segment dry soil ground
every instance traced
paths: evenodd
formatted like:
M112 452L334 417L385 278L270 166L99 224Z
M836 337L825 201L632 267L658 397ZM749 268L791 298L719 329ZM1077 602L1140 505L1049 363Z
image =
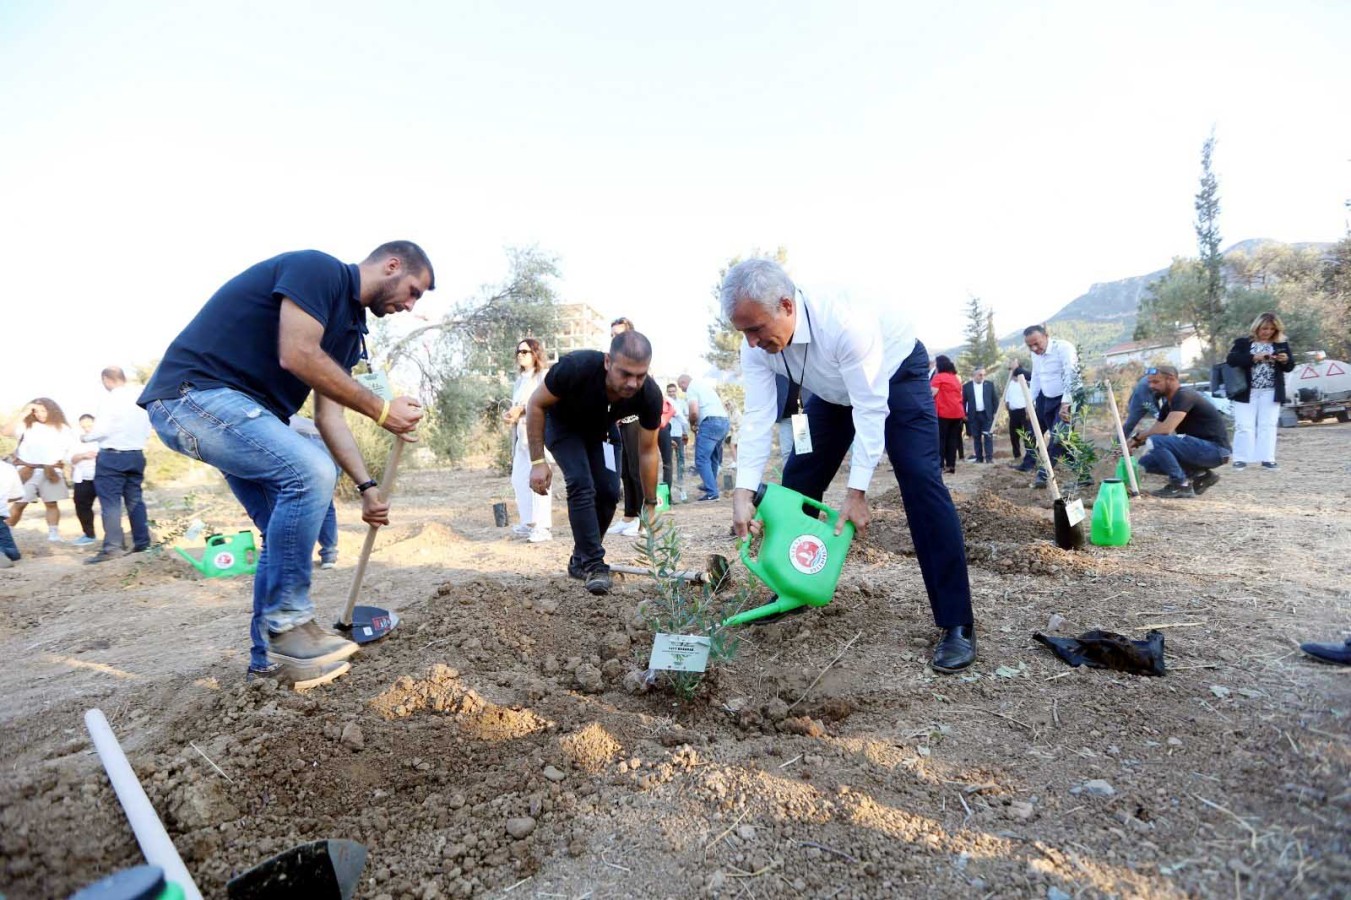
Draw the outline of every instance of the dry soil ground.
M35 516L17 529L26 560L0 575L0 811L0 892L12 898L59 897L140 857L80 721L93 705L105 710L182 853L208 896L220 896L229 876L302 839L348 837L371 849L359 897L1003 897L1348 896L1351 874L1351 670L1313 663L1295 648L1300 639L1340 640L1351 628L1347 565L1351 534L1351 427L1328 424L1281 432L1282 469L1231 473L1199 501L1136 501L1132 545L1070 554L1052 546L1046 496L1003 467L962 466L951 484L966 526L982 658L967 675L939 677L924 664L935 636L897 495L879 471L874 530L856 546L833 605L780 624L747 629L737 658L691 703L663 691L629 693L624 676L643 667L651 637L633 622L650 585L634 578L600 599L561 575L568 550L563 504L555 503L563 539L541 546L512 542L493 526L490 502L509 496L506 480L484 471L408 471L395 498L396 522L381 534L367 579L367 599L396 608L404 622L388 639L361 652L349 676L303 694L244 684L250 579L205 580L173 554L153 552L87 568L74 547L46 544ZM1154 678L1068 668L1031 639L1056 613L1073 633L1098 625L1140 638L1152 626L1167 634L1168 675ZM156 494L151 516L165 524L198 515L220 528L246 524L223 493L198 490L188 511L182 491ZM344 599L363 532L354 507L344 506L340 567L316 574L316 596L327 620ZM728 550L727 503L678 507L689 555ZM633 561L632 547L612 540L611 561Z

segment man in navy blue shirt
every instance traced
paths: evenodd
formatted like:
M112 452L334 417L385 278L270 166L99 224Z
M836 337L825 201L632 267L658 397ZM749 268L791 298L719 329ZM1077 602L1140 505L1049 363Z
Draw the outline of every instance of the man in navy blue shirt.
M423 249L408 241L382 244L359 264L347 264L314 249L287 253L254 265L219 288L170 346L139 400L166 446L218 468L246 509L258 512L254 522L266 536L255 576L250 673L294 681L319 679L346 670L345 659L358 649L356 644L323 630L315 621L311 597L312 551L335 487L334 459L358 485L367 524L388 524L388 504L381 502L343 415L344 406L369 417L385 429L411 442L423 413L419 401L405 395L386 402L348 374L365 353L366 312L379 316L412 309L424 292L434 288L434 271ZM315 394L315 422L331 455L287 425L312 390Z

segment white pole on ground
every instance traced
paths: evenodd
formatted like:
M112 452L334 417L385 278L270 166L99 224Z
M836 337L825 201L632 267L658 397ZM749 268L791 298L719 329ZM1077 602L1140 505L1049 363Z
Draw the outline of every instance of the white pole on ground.
M84 719L96 750L147 862L164 870L166 881L178 884L187 900L202 900L202 896L144 791L120 746L106 718L99 708L87 710Z

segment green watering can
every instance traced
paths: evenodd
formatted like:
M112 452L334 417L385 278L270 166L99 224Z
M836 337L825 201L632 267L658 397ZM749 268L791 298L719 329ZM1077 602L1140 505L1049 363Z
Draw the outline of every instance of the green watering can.
M1141 482L1142 474L1138 461L1128 455L1124 455L1119 461L1116 469L1115 478L1124 485L1130 485L1130 480L1128 473L1128 468L1133 469L1135 476L1135 482L1137 485Z
M208 578L227 577L244 574L254 574L257 567L257 552L252 531L246 530L230 536L216 534L208 537L202 558L198 560L180 547L174 547L178 553Z
M1125 485L1120 479L1106 479L1102 483L1093 507L1090 534L1090 540L1095 546L1124 546L1129 543L1131 537L1130 508Z
M657 496L658 502L655 511L659 513L671 509L670 498L670 486L663 482L658 484L657 489Z
M777 484L765 484L755 494L756 517L763 525L758 557L751 558L751 540L749 535L741 542L740 555L747 569L778 596L774 602L734 615L722 623L724 627L740 625L807 606L820 607L831 602L855 530L852 522L847 522L842 533L834 535L840 513L824 504ZM804 506L827 513L825 521L804 511Z

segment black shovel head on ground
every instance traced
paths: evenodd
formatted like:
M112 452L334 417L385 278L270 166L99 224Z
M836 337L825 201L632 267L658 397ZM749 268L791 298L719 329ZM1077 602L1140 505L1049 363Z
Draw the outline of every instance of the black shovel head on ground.
M1084 523L1083 518L1072 525L1066 501L1062 497L1054 500L1053 504L1055 541L1058 547L1067 550L1081 550L1085 544Z
M227 896L232 900L283 900L287 898L305 898L309 900L350 900L355 892L367 853L363 845L350 840L330 839L299 845L261 863L229 881L227 885Z
M373 606L358 605L353 608L352 622L349 626L341 622L335 623L337 629L356 643L362 645L376 641L385 636L397 626L400 620L393 611Z

